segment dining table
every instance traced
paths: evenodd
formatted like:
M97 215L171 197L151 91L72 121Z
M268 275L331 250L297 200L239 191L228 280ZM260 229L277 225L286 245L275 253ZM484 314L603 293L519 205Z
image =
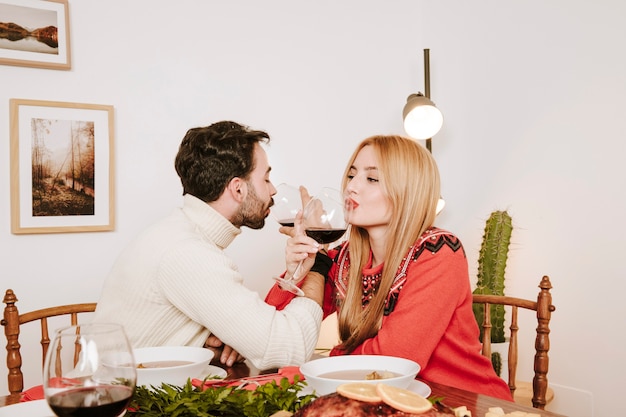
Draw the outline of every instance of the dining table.
M430 398L437 398L445 407L454 408L464 406L471 412L472 417L484 417L491 407L500 407L506 414L518 411L538 414L542 417L567 417L553 412L538 409L503 400L485 395L479 394L438 383L417 378L420 381L429 386L431 391ZM263 375L278 373L278 368L271 369L259 370L246 361L238 363L230 367L225 366L215 361L210 364L222 368L226 371L226 380L236 380L249 377ZM19 406L21 394L12 394L14 395L0 396L0 416L9 415L13 414L5 414L9 409L5 407Z

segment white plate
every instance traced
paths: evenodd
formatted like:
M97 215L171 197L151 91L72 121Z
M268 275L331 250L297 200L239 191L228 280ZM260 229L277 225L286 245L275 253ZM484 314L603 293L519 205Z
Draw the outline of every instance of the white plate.
M222 379L226 378L227 374L226 370L223 369L219 367L211 365L207 365L207 367L203 370L202 374L196 377L198 379L203 379L207 376L211 376L215 377L216 376Z
M202 372L198 375L191 377L193 379L203 380L206 376L212 376L212 379L218 380L226 378L227 374L226 370L216 366L211 365L207 365ZM160 387L160 383L158 386Z
M205 377L210 376L212 377L211 380L221 380L227 377L227 372L223 369L219 367L211 365L207 365L201 373L197 375L190 377L191 379L204 380ZM147 389L152 390L152 387L146 386ZM159 388L161 388L161 384L155 385Z
M0 407L0 417L15 417L19 416L38 417L55 417L55 413L50 409L45 400L36 400L25 402L3 407Z
M421 381L417 380L415 380L410 383L408 390L409 390L422 396L426 398L430 396L432 392L430 387L425 383Z
M432 392L430 387L425 383L421 381L417 380L413 380L409 385L407 389L422 396L426 398L429 397ZM305 386L299 394L302 395L307 395L312 393L312 388L309 386Z

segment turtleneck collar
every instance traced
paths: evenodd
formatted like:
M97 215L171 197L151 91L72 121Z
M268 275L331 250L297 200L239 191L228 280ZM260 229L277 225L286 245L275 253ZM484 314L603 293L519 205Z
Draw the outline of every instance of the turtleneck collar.
M198 228L207 239L213 242L222 249L226 248L230 245L237 235L241 234L241 229L236 227L226 218L206 203L194 196L186 193L183 197L183 204L182 211Z

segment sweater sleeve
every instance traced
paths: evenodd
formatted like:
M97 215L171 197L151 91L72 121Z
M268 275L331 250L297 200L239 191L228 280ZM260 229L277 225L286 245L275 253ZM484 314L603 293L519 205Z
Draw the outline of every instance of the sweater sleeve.
M395 308L389 315L384 317L382 327L376 336L365 341L351 353L356 354L382 354L409 358L416 361L423 367L427 365L432 354L450 324L454 311L467 295L469 290L469 281L467 263L463 249L459 247L455 250L448 245L443 245L436 251L424 250L408 269L406 281L401 290Z
M318 337L322 316L321 308L314 301L301 297L291 302L281 311L263 301L256 292L250 290L243 285L243 280L234 262L218 249L200 245L196 242L190 242L167 254L161 263L158 275L159 285L170 303L187 316L207 329L252 362L258 369L304 363L312 354Z
M327 276L324 290L323 309L323 317L324 319L336 311L336 307L333 281L335 278L338 268L335 259L338 253L338 249L331 249L328 253L328 257L333 260ZM288 291L282 290L278 284L274 284L267 293L265 298L265 302L276 307L279 310L284 309L296 296Z

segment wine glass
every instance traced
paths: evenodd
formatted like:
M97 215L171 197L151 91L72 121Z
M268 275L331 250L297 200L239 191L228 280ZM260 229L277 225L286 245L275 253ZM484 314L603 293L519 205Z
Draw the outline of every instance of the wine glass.
M92 323L65 327L58 330L49 346L44 364L43 383L45 398L52 411L59 417L77 417L88 416L115 417L123 415L134 393L137 375L133 352L122 326L108 323Z
M281 183L276 188L277 192L273 198L275 203L270 209L273 217L283 226L293 227L295 216L301 208L302 204L300 192L298 188L286 183Z
M305 206L303 212L303 224L307 235L323 245L329 244L338 240L343 236L347 229L348 222L347 215L344 211L344 199L341 193L337 190L330 188L323 188L320 193L313 197ZM290 278L274 277L281 288L300 296L305 295L297 285L303 277L299 276L300 269L304 260L301 260Z

